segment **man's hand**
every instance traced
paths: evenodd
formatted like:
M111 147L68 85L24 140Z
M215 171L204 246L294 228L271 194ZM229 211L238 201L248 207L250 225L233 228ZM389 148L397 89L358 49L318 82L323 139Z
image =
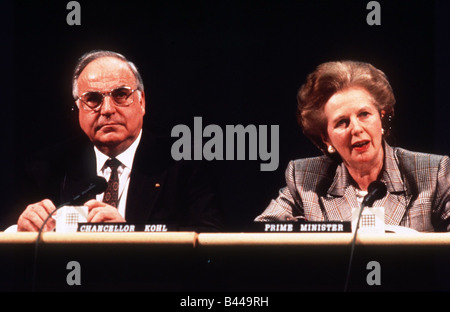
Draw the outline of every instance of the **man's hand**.
M48 199L45 199L41 201L33 204L28 205L24 211L20 216L17 223L17 231L38 231L41 227L46 218L53 212L56 208L52 201ZM54 229L56 224L55 220L50 217L43 229L43 231L50 231Z
M117 208L96 200L90 200L83 205L87 206L89 211L88 213L87 222L127 222L119 213Z

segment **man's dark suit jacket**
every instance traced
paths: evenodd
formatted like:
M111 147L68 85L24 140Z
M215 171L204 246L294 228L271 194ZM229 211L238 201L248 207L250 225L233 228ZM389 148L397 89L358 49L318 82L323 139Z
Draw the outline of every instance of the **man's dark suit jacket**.
M179 230L210 231L216 231L221 230L221 214L216 201L212 178L215 176L206 170L204 165L198 161L174 161L170 153L171 143L170 139L159 137L147 131L143 131L140 143L136 151L131 174L127 198L125 219L127 223L136 224L162 223L174 226ZM88 179L96 175L96 166L95 153L91 142L84 136L56 148L52 148L42 153L29 162L21 179L23 183L21 187L15 189L19 190L15 196L21 200L12 205L14 212L7 222L14 225L26 205L48 198L52 200L56 206L69 201L88 186Z

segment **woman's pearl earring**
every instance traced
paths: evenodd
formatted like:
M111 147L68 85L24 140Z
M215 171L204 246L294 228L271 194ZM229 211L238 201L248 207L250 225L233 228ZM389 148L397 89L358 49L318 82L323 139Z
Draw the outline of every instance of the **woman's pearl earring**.
M329 145L327 151L328 149L328 153L332 154L336 152L335 148L331 145Z

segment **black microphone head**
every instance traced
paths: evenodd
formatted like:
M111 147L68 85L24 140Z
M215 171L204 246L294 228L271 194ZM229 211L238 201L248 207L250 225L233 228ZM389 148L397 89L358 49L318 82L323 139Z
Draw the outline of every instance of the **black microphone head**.
M376 180L369 184L368 189L368 193L372 193L379 199L383 197L384 197L387 192L386 184L380 181Z
M85 190L84 190L73 198L70 203L75 205L79 205L83 203L94 195L102 193L106 190L107 187L107 183L104 177L96 176L89 179L89 184Z
M91 183L92 186L95 186L91 189L90 193L93 194L98 194L102 193L106 190L107 186L107 182L105 178L99 176L95 176L97 177L92 178Z
M372 206L373 202L377 200L382 198L386 195L387 191L386 185L383 182L379 181L374 181L368 185L368 194L365 196L364 201L364 206Z

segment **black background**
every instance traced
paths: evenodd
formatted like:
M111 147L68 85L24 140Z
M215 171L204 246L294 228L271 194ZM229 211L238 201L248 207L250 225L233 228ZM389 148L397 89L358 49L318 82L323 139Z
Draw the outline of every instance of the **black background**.
M216 174L220 187L221 202L225 210L229 229L238 228L248 223L263 210L284 184L284 171L289 160L321 154L302 134L295 120L296 93L308 74L319 64L326 61L349 59L370 62L388 75L397 100L391 143L411 150L448 155L450 134L447 121L449 110L449 20L450 4L445 1L381 1L381 26L369 26L366 21L368 1L165 1L128 1L81 1L81 26L69 26L66 21L68 1L6 1L2 3L2 88L1 139L5 181L2 197L7 195L17 176L15 169L21 157L51 143L59 141L78 133L77 116L72 112L71 79L72 71L78 57L91 49L107 49L122 53L137 65L144 79L147 103L146 126L168 136L173 126L182 123L193 128L193 116L202 116L203 124L234 125L280 125L280 161L277 171L260 172L260 161L218 161Z

